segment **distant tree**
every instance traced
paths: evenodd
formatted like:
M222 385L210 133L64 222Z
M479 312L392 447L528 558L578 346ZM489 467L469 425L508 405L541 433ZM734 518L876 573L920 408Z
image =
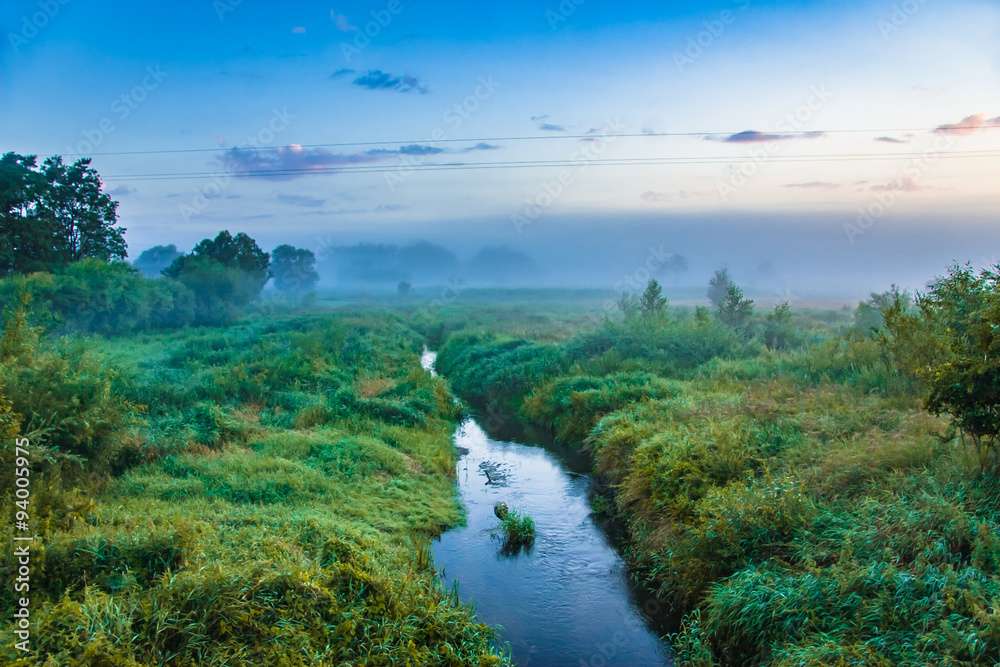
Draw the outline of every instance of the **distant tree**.
M118 226L117 203L102 190L103 184L96 170L90 167L90 159L80 159L67 166L59 156L48 157L39 168L35 157L6 152L0 159L0 275L54 269L87 257L108 261L126 258L125 229Z
M177 259L183 254L178 250L174 244L168 245L156 245L142 252L137 259L133 262L133 266L146 276L151 277L157 277Z
M181 282L196 295L196 322L200 324L221 324L233 319L238 313L240 308L257 298L269 276L269 255L263 252L252 238L243 233L233 236L227 231L222 231L213 239L205 239L198 243L190 254L178 258L162 273Z
M412 293L412 286L409 282L405 281L400 281L397 286L397 293L401 296L406 296Z
M709 299L713 306L717 309L721 306L728 296L730 289L734 284L726 268L723 268L716 271L710 281L707 293Z
M666 316L668 301L663 295L662 286L654 279L649 279L647 285L639 299L638 307L642 316L648 318L661 318Z
M213 239L204 239L195 246L190 254L179 257L164 273L169 276L177 278L183 271L186 264L196 259L208 259L216 261L223 266L243 272L249 285L255 285L258 294L268 279L270 258L268 253L263 252L254 240L242 231L234 236L224 230Z
M730 284L725 297L716 309L720 321L733 328L744 329L749 325L753 312L753 301L744 297L743 291L734 284Z
M276 288L282 292L299 293L307 292L313 289L318 281L319 277L315 269L315 256L310 250L298 248L288 245L281 245L274 249L271 258L271 272L274 278Z
M953 266L947 276L932 283L927 294L917 297L915 310L909 307L902 295L897 294L895 302L883 311L887 333L885 339L902 369L921 381L925 389L925 405L933 413L951 415L955 424L974 443L982 467L1000 471L1000 337L1000 265L976 274L970 266Z
M769 349L776 350L786 349L794 345L798 338L797 333L792 322L792 313L788 302L776 306L772 312L766 315L764 325L764 343Z
M865 335L874 335L884 331L884 312L902 300L905 307L909 308L913 301L910 294L893 284L888 291L880 293L872 293L867 300L858 304L854 314L854 328Z
M682 255L674 253L664 259L662 266L663 273L670 275L676 276L687 271L689 267L687 258Z

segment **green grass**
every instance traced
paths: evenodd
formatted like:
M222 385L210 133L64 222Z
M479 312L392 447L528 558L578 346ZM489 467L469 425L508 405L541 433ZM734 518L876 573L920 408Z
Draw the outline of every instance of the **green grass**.
M454 490L452 432L457 414L445 385L418 368L422 337L389 314L342 313L249 320L238 325L79 342L83 356L43 339L31 352L4 361L3 395L16 399L5 423L19 429L31 424L29 406L43 399L75 419L90 419L87 438L38 437L38 444L55 456L49 464L38 462L36 524L43 546L33 562L33 652L15 656L7 625L3 633L4 662L17 665L290 665L351 664L500 665L506 661L493 647L493 633L437 582L427 555L430 539L462 519ZM83 388L92 394L98 395L79 405L68 398ZM50 368L59 369L43 383L36 381Z
M503 538L503 547L505 551L515 551L525 548L530 548L535 538L535 528L534 519L511 508L501 520L500 526Z
M586 452L609 494L600 500L601 511L625 526L625 551L633 574L651 590L664 616L682 618L672 639L679 665L968 665L1000 662L1000 487L955 436L947 421L921 410L917 385L895 363L878 340L838 325L844 318L827 319L806 313L795 316L803 346L770 352L753 336L738 342L707 324L703 341L690 333L696 324L679 316L655 326L609 322L568 334L556 325L547 335L510 336L518 328L505 320L494 334L477 325L447 337L437 364L459 394L487 416L504 418Z

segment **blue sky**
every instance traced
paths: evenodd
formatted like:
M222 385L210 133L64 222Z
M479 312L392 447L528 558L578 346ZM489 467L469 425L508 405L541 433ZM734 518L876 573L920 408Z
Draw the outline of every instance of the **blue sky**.
M972 220L996 220L1000 158L927 159L926 151L1000 151L1000 87L1000 7L994 2L911 0L867 2L604 2L593 0L490 3L389 1L324 3L230 0L147 3L14 0L0 9L0 138L5 149L42 154L204 148L212 151L93 158L120 203L130 245L137 249L170 239L185 247L222 227L244 229L271 241L288 234L311 246L337 238L428 232L473 219L489 221L498 234L524 235L550 219L587 216L839 215L844 238L867 234L871 218L961 214ZM742 163L533 168L415 173L334 174L185 180L143 180L124 178L148 174L429 164L433 162L572 160L595 158L742 158ZM607 140L480 141L483 137L578 135L609 130L620 132L733 132L735 136L636 137ZM907 153L897 159L806 161L810 156ZM380 146L308 147L312 144L399 139ZM887 132L799 134L808 130L883 129ZM252 145L290 146L279 152L230 151ZM440 143L417 140L465 138L468 142Z

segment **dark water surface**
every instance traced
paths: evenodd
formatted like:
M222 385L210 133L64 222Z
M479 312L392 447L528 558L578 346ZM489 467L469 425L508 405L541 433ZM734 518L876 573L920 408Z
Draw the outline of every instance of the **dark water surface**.
M473 605L480 621L500 627L500 639L510 645L515 663L521 667L590 667L670 665L669 651L647 624L630 587L624 564L598 524L594 521L588 499L590 477L569 471L557 457L542 447L492 440L473 419L467 419L455 430L455 444L463 454L456 465L460 492L468 523L444 533L433 545L434 562L447 586L457 585L460 599ZM493 506L499 500L535 519L537 537L531 549L512 555L502 553ZM434 352L425 352L421 363L433 373Z

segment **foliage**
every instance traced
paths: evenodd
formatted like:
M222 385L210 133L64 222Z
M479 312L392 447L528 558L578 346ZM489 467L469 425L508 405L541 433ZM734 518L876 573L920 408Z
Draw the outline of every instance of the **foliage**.
M315 256L310 250L297 248L286 244L275 247L271 257L271 271L276 289L284 292L295 293L306 292L314 288L320 277L315 269Z
M49 157L39 166L35 157L9 152L0 157L0 276L37 271L50 271L84 258L95 258L107 261L124 259L126 252L123 228L118 226L117 202L102 191L103 183L87 158L66 165L60 156Z
M475 622L470 610L437 584L427 554L430 539L461 516L453 491L454 453L450 438L457 414L443 383L418 368L421 338L394 316L344 313L248 320L233 326L109 340L39 340L23 309L13 311L0 347L0 426L6 434L31 433L33 516L43 549L33 557L32 616L36 638L28 655L14 653L10 622L3 624L0 663L15 665L208 665L259 664L502 665L489 628ZM2 470L13 471L5 438ZM0 565L0 577L12 577L7 558ZM5 504L14 486L1 479ZM347 410L336 411L343 396L351 396ZM8 595L2 606L9 620L12 606ZM396 419L404 407L416 418Z
M717 314L721 322L737 330L746 330L753 314L753 301L745 297L742 289L733 284L729 284L725 295L717 306Z
M968 266L953 266L948 275L933 282L928 292L917 297L917 313L909 313L900 297L885 312L886 325L891 337L890 344L900 365L920 379L926 387L925 401L928 409L937 414L949 414L959 428L973 440L984 466L1000 469L1000 317L1000 269L987 269L977 274Z
M707 292L707 296L713 307L719 310L729 294L730 290L734 285L727 268L722 268L715 271L710 281Z
M503 537L503 546L505 551L516 551L524 548L528 548L533 544L535 537L535 525L533 519L529 516L521 513L514 509L510 509L502 519L500 525Z
M133 264L142 274L148 277L159 277L165 269L169 267L172 263L182 255L173 243L168 245L157 245L147 249L140 254Z

